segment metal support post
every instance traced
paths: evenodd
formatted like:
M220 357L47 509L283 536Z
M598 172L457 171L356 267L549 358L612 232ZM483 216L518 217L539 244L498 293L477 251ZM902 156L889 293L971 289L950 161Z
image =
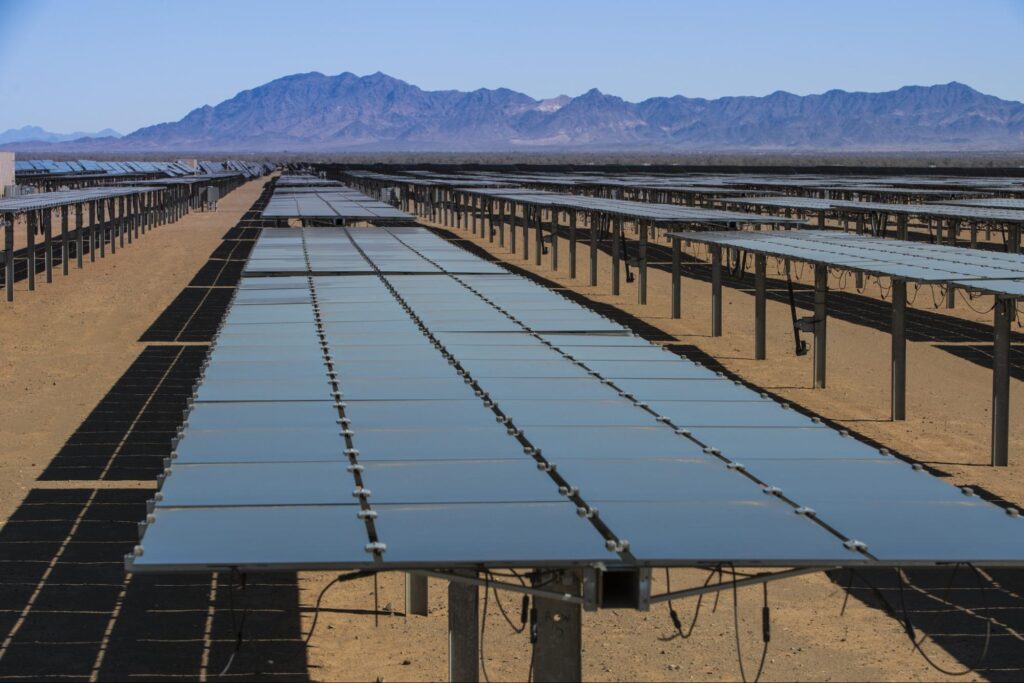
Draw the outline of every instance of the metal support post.
M755 254L755 360L766 360L766 350L766 254Z
M14 289L13 285L15 272L14 263L14 228L15 214L6 214L1 220L4 233L4 271L5 293L6 302L13 302Z
M576 245L577 239L577 211L571 210L569 216L569 275L571 279L575 279L577 275Z
M992 466L1008 466L1008 448L1010 369L1009 356L1011 329L1011 324L1016 312L1016 300L997 297L995 305L993 363L993 389L991 462Z
M543 256L543 207L537 207L533 213L533 222L535 233L535 265L539 266L542 264Z
M597 253L597 230L599 226L595 224L595 217L592 213L589 218L590 246L590 266L589 281L591 286L596 286L598 282L597 269L597 264L598 260ZM598 219L598 223L602 220Z
M557 272L559 267L558 258L559 209L552 207L551 212L550 234L551 238L551 267L553 271Z
M534 601L537 612L537 638L534 647L534 680L556 683L582 681L582 606L578 603L572 603L556 599L536 597ZM582 580L578 570L561 572L551 590L574 596L580 596Z
M613 230L612 241L612 295L620 295L621 261L621 249L620 245L622 241L623 224L620 217L616 217L612 219Z
M138 194L131 197L132 215L133 231L135 239L139 238L141 221L141 195Z
M864 217L863 213L858 213L856 219L856 234L860 235L864 234ZM858 270L855 275L855 287L859 290L864 288L864 273Z
M504 248L505 246L505 226L507 219L507 203L503 200L499 200L499 206L501 214L500 214L497 227L498 233L498 241L499 247Z
M428 616L428 576L419 574L405 573L405 611L406 615Z
M35 287L36 254L35 241L35 233L37 229L38 221L38 212L32 211L26 215L26 232L27 244L26 253L28 288L29 291L33 291Z
M529 261L529 232L530 224L533 218L532 214L534 209L531 205L524 204L523 210L522 233L522 242L523 250L522 257L524 261Z
M672 238L672 272L671 317L678 320L681 316L681 239L674 236Z
M52 283L53 279L53 252L52 229L52 209L47 208L42 212L42 224L44 235L44 259L45 279L47 283Z
M646 305L647 301L647 249L649 225L645 220L638 223L639 237L639 263L638 267L639 271L638 302L641 305Z
M61 254L62 274L66 276L69 271L70 246L68 239L69 217L69 208L65 206L60 207L61 221Z
M83 265L84 237L83 205L80 203L75 205L75 221L76 243L76 268L81 269Z
M907 297L906 280L896 277L892 282L892 314L891 337L892 348L891 359L891 417L893 421L906 419L906 313Z
M450 580L448 588L449 680L455 683L476 683L479 679L479 595L477 586Z
M828 271L827 265L822 264L816 264L815 271L814 319L813 385L816 388L826 388L826 352Z
M713 245L710 247L712 263L712 336L717 337L722 336L722 248L718 245Z
M105 258L106 241L108 229L106 212L107 204L104 200L97 201L98 207L98 215L99 217L97 226L99 230L98 237L99 255L100 259Z
M501 207L502 213L501 217L498 222L498 246L504 248L505 246L505 224L508 220L508 211L509 204L503 200L497 204Z
M144 236L150 219L150 207L151 193L144 193L140 198L139 208L140 210L140 231Z
M96 257L96 234L98 210L97 206L97 202L90 202L90 224L88 229L89 233L89 254L90 262L94 262Z
M115 200L115 204L119 204L119 217L117 230L119 239L119 246L123 248L125 245L125 238L127 232L130 242L130 229L128 221L128 213L127 209L128 203L126 197L121 197L119 201Z
M516 252L517 244L516 221L518 209L517 203L513 202L511 204L511 211L509 215L509 231L510 251L513 256Z

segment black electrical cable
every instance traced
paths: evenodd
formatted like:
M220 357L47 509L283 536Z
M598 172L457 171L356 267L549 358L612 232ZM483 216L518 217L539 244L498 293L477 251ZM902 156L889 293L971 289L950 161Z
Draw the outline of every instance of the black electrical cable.
M757 683L762 675L770 639L770 614L768 606L767 587L767 582L762 583L764 600L764 605L762 609L762 633L763 647L757 671L752 683ZM738 589L735 571L732 576L732 591L734 612L733 616L736 651L742 683L747 683L746 673L744 668L739 630L738 605Z
M342 574L336 577L321 589L314 606L314 611L310 629L303 640L302 645L295 654L294 657L302 655L306 650L316 630L320 612L322 600L331 588L340 583L362 578L372 575L376 577L376 572L355 571L348 574ZM285 659L292 659L291 654Z
M687 629L684 633L681 622L671 599L668 602L669 612L670 618L676 631L676 633L668 637L658 637L661 642L668 642L677 638L688 639L692 635L699 616L703 600L705 594L701 593L698 597L693 616ZM671 582L668 568L665 569L666 587L666 592L671 594ZM715 570L711 569L703 585L706 588L715 574Z
M497 587L493 587L495 602L500 612L510 627L516 634L520 634L524 632L526 626L524 621L519 627L515 625L509 616L500 600ZM525 594L523 597L525 603L529 598Z
M914 294L912 299L908 299L907 304L908 307L912 307L916 301L916 299L920 291L921 287L920 283L914 283Z
M912 621L907 610L904 594L904 577L902 569L897 568L896 572L899 580L899 595L906 632L914 648L930 666L941 673L950 676L963 676L973 673L986 659L991 640L992 618L986 618L986 635L982 651L976 663L960 671L947 670L934 662L921 646L927 637L926 633L920 639L916 638ZM980 579L975 571L979 587L981 588Z
M342 581L340 576L334 579L326 585L324 587L319 594L315 604L313 618L308 632L303 642L303 650L307 647L315 632L317 625L322 601L329 589Z
M982 311L975 308L971 305L972 297L968 297L962 290L957 290L961 298L970 310L980 315L984 315L990 313L995 309L996 303L994 302L992 306L986 310Z
M488 598L490 591L490 574L484 573L484 598L479 637L478 652L480 667L484 677L485 683L490 683L490 679L486 668L485 655L485 632L488 614Z

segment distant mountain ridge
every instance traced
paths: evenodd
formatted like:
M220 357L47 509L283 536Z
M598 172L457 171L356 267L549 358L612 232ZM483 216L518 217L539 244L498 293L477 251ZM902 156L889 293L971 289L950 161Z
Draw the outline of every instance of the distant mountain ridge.
M57 143L78 140L84 138L118 138L122 137L121 133L109 128L94 133L82 132L76 132L65 134L48 131L40 127L28 125L18 129L12 128L0 133L0 144L37 142L50 143Z
M578 96L539 100L506 88L495 89L426 91L380 72L362 77L349 73L330 76L315 72L283 77L241 93L217 105L197 108L179 121L142 128L116 141L81 141L65 145L85 150L141 151L204 150L251 152L436 151L616 151L639 150L663 151L954 150L1024 150L1024 104L986 95L958 82L931 86L907 86L894 91L870 93L835 90L806 97L780 91L764 97L689 98L684 96L656 97L633 103L595 89Z

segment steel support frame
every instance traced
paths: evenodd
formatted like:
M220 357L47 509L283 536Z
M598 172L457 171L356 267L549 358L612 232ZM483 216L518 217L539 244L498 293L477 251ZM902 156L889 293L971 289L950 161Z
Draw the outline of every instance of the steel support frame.
M611 294L616 296L620 294L621 290L620 277L621 279L621 262L622 258L621 249L621 244L623 240L623 221L618 216L612 219L613 228L612 237L612 272L611 276L612 282Z
M405 611L406 615L428 616L428 576L414 573L405 573Z
M1010 364L1009 360L1011 325L1016 313L1016 299L997 296L994 310L993 382L991 465L1003 467L1008 466L1010 391Z
M724 581L714 584L664 593L650 596L649 603L653 604L703 595L732 590L734 586L738 588L769 583L774 581L787 579L810 574L825 572L841 569L837 566L825 566L821 567L804 567L774 572L763 573L733 581Z
M577 211L571 210L569 214L569 274L571 280L577 278Z
M907 367L906 324L907 298L907 284L905 279L895 277L892 281L891 365L891 420L896 421L906 420L906 371Z
M36 253L35 238L35 234L37 229L39 217L39 213L35 211L27 212L26 219L26 241L27 243L26 250L28 291L35 291L35 286Z
M477 586L459 581L450 581L448 587L448 633L449 655L449 680L455 683L476 683L479 679L479 590Z
M681 318L681 238L672 236L672 276L671 299L671 319L677 319Z
M588 213L588 223L590 235L590 263L589 282L590 286L597 286L598 282L597 267L598 260L597 247L597 232L600 223L603 219L604 214L600 214L600 217Z
M535 232L534 236L535 242L535 266L542 266L544 248L543 243L543 207L535 207L533 211L533 225Z
M755 355L755 360L763 360L767 359L766 346L766 262L767 258L765 254L755 254Z
M711 313L712 317L711 326L711 337L722 337L722 247L718 245L710 245L712 268L712 298Z
M646 221L642 220L637 223L639 243L638 266L638 304L642 305L646 305L647 301L647 249L648 245L649 231L653 226Z
M551 270L557 273L559 267L559 228L560 212L558 208L552 207L550 211L551 220L550 225L551 254Z
M69 272L70 249L68 232L69 228L69 206L62 206L60 209L61 223L60 227L61 231L61 263L62 275L66 276Z
M823 264L815 264L814 318L813 382L814 388L826 388L827 329L827 311L828 267Z
M544 597L533 600L537 614L537 636L533 654L535 680L555 683L582 681L582 609L580 603L571 603L564 600ZM561 570L550 585L566 595L577 596L582 594L582 576L580 570Z
M0 217L0 222L4 232L4 265L5 297L6 301L12 302L14 297L14 288L13 284L15 271L14 262L14 230L15 214L7 214Z

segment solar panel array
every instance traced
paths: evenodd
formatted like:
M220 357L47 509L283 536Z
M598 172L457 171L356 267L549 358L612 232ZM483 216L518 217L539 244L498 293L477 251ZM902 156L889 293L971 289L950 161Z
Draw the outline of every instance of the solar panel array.
M490 197L546 207L556 207L599 212L666 223L714 223L723 224L734 223L767 224L803 223L802 220L740 212L698 208L681 205L630 201L523 189L488 189L462 187L460 191L485 195Z
M70 160L66 161L19 159L15 161L16 176L25 178L54 177L61 176L102 175L119 176L137 174L163 174L169 176L189 176L196 170L184 162L154 161L116 161ZM263 175L274 169L271 163L234 160L222 162L199 162L201 168L207 173L239 173L248 178Z
M28 211L46 209L139 194L147 192L160 192L164 188L155 186L141 186L121 187L104 186L97 187L49 192L38 192L0 199L0 213L22 213Z
M244 277L212 348L183 431L134 553L125 560L129 571L183 571L233 567L244 569L438 568L464 566L691 565L729 561L747 565L818 566L973 561L986 564L1024 564L1024 520L655 345L551 290L509 273L461 274L479 270L432 233L418 228L326 229L320 233L268 231L257 242L253 260L287 260L289 275ZM318 275L313 267L322 248L331 264L351 264L347 275ZM438 269L409 275L410 251Z
M1024 211L1024 199L1018 198L986 198L984 199L965 199L946 202L944 203L962 206L987 207Z
M442 240L432 239L419 250L414 250L411 245L420 243L419 229L388 228L388 232L355 230L350 233L319 228L289 229L263 229L261 240L254 246L242 275L291 274L344 274L373 273L375 267L390 273L502 273L507 272L495 264L485 261ZM369 256L373 264L353 249L353 242ZM396 234L403 234L408 243L393 239ZM308 261L302 258L308 251Z
M842 209L856 211L887 213L971 221L1018 223L1024 223L1024 210L1016 210L1000 205L993 206L990 200L978 200L985 203L978 203L962 200L952 203L902 204L844 200L821 199L802 197L750 197L742 199L730 199L729 204L816 210L831 210Z
M361 220L373 221L383 219L395 221L413 221L412 216L387 204L370 198L358 191L329 181L301 177L288 179L286 177L279 180L270 199L262 213L263 218L295 218Z
M673 234L686 240L826 265L849 270L901 278L917 282L952 283L962 287L1017 296L1024 294L1024 255L964 249L955 247L915 242L907 242L834 231L804 230L779 232L682 232Z

